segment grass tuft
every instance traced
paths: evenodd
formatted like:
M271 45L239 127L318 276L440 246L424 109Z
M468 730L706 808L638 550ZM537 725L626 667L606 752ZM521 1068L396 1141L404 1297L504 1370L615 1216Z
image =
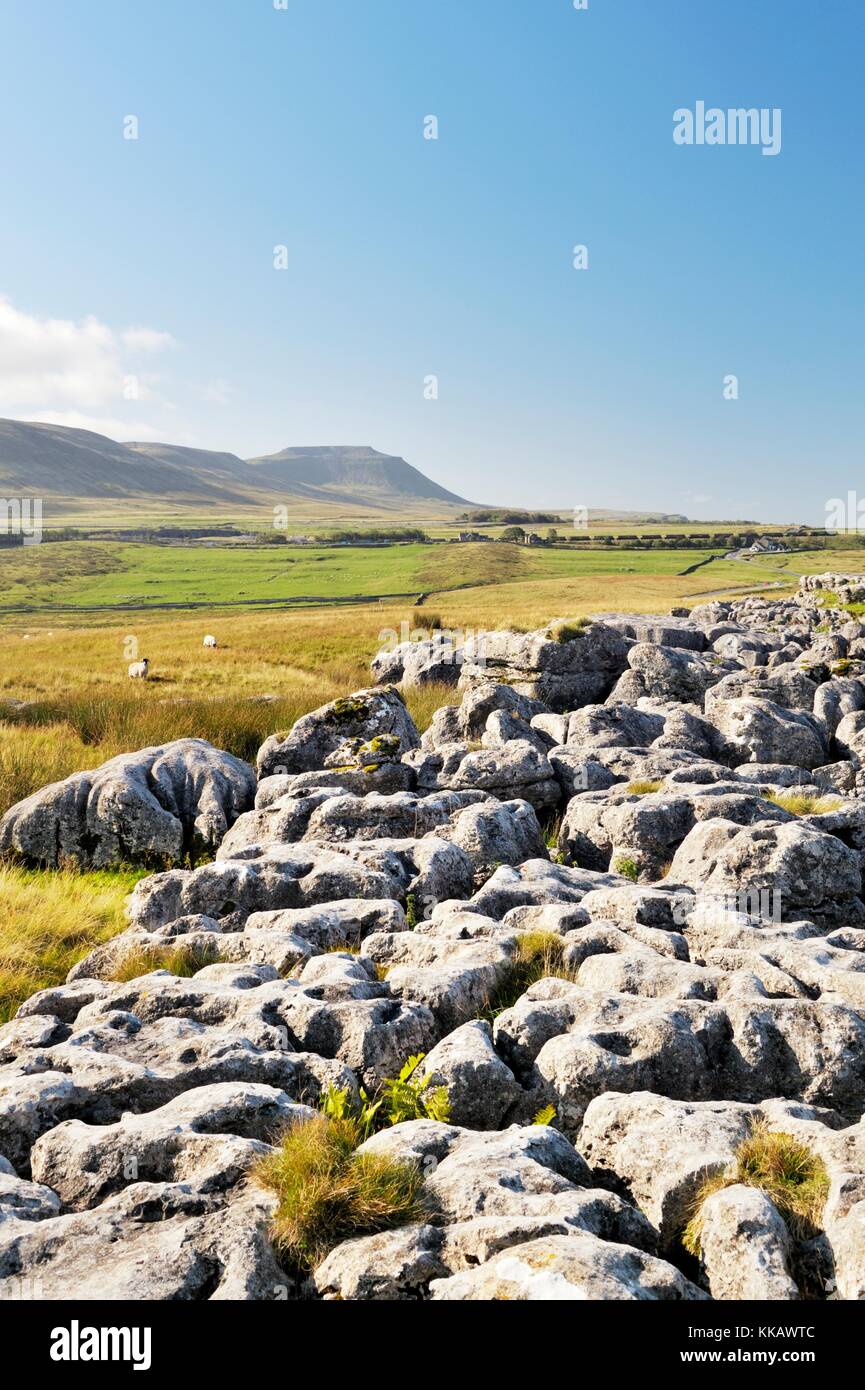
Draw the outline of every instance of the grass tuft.
M798 816L827 814L843 808L843 802L840 798L829 795L816 795L792 791L765 793L765 799L793 815Z
M111 977L112 982L125 983L158 970L166 970L175 976L189 978L208 965L219 963L220 958L216 949L209 951L201 947L155 945L151 948L142 948L131 953L122 960Z
M627 784L625 789L627 793L631 795L642 796L652 794L661 790L663 786L663 780L636 780Z
M310 1273L342 1240L383 1231L421 1219L420 1193L424 1177L416 1166L378 1155L355 1153L363 1137L360 1121L356 1117L328 1118L321 1114L290 1127L275 1151L261 1160L253 1171L257 1182L275 1193L279 1200L271 1228L274 1242L287 1267L299 1276Z
M728 1186L742 1184L763 1190L779 1211L795 1240L807 1240L819 1233L825 1204L829 1189L829 1177L822 1159L788 1133L770 1131L765 1121L758 1121L736 1152L733 1171L714 1175L704 1182L693 1203L692 1214L683 1232L682 1243L688 1252L700 1258L702 1248L703 1206L707 1199Z
M613 871L633 882L637 882L639 878L639 866L636 860L628 856L619 856L611 866Z
M500 1013L516 1004L529 987L542 979L553 977L576 983L578 973L564 964L565 939L554 932L536 931L520 934L516 940L516 949L511 959L507 973L489 998L481 1016L492 1022Z
M552 625L549 629L549 637L557 643L562 644L582 638L592 625L592 620L586 617L580 617L575 619L561 621Z

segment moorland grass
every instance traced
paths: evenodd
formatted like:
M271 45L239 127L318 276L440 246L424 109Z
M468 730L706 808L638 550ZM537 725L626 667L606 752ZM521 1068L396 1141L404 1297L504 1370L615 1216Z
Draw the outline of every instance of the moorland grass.
M830 794L810 794L791 791L771 792L765 795L766 800L795 816L803 816L827 814L841 809L844 803L841 799Z
M516 948L504 976L489 998L481 1016L492 1022L506 1009L513 1007L530 986L545 978L552 977L576 982L577 972L564 964L565 939L555 932L536 931L520 934L516 939Z
M297 1275L308 1274L338 1243L349 1238L376 1233L421 1219L422 1173L416 1164L399 1162L382 1155L356 1153L364 1137L360 1120L350 1114L337 1118L318 1115L291 1126L273 1152L262 1159L253 1172L258 1183L275 1193L279 1201L271 1224L274 1243L287 1268Z
M692 1205L692 1213L683 1233L682 1241L686 1250L697 1257L701 1255L704 1205L709 1197L729 1186L741 1184L761 1189L770 1198L796 1240L810 1239L821 1229L822 1215L829 1189L829 1177L824 1163L812 1150L789 1134L771 1131L765 1121L758 1121L736 1151L733 1170L711 1176L703 1183Z
M113 982L125 983L158 970L166 970L177 977L189 978L205 967L219 962L220 958L217 949L209 950L199 947L180 946L155 946L151 948L141 948L125 956L110 977Z
M70 967L96 946L101 945L126 927L124 908L126 897L143 873L137 870L104 871L81 873L68 869L46 872L0 864L0 1023L9 1020L26 997L38 990L62 984Z

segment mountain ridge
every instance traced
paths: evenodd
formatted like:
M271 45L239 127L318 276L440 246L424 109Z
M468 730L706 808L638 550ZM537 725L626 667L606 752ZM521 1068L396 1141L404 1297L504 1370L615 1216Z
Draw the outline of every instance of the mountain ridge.
M291 446L273 454L244 459L235 454L159 442L117 441L93 431L44 423L0 419L0 492L44 497L108 500L157 498L207 506L267 506L296 499L326 505L364 506L374 510L390 510L402 500L455 507L477 506L444 488L399 456L389 455L363 445Z

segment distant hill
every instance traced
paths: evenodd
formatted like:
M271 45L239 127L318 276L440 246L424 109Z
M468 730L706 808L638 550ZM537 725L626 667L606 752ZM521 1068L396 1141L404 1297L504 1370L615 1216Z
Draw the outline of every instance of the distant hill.
M431 500L457 506L471 505L466 500L438 485L400 457L383 454L368 446L320 446L304 448L287 448L277 453L248 460L248 465L259 475L273 481L290 494L307 496L325 493L333 500L357 500L359 496L372 501L378 496Z
M158 445L125 445L91 431L38 423L0 420L0 494L38 496L45 498L89 498L106 500L168 497L187 504L249 503L249 490L226 463L232 456Z
M287 449L272 455L245 461L234 454L161 443L117 442L95 432L47 424L0 419L0 496L26 495L66 501L72 499L105 503L144 500L207 511L217 508L256 509L298 501L332 512L335 508L368 512L404 512L408 503L441 510L471 505L424 475L403 459L378 452L367 446L333 446Z

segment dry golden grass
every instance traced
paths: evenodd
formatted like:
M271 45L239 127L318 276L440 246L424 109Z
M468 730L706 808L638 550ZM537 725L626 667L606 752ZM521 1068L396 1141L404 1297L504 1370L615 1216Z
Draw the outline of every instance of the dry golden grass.
M178 977L189 978L205 967L219 962L220 958L215 943L213 949L209 950L180 945L174 946L155 946L149 949L144 948L127 954L110 977L115 982L125 983L158 970L166 970Z
M566 966L563 961L565 941L558 933L543 931L535 931L520 934L506 975L489 999L482 1016L492 1020L505 1010L513 1006L532 984L549 977L559 978L576 983L577 972Z
M91 950L111 938L127 925L124 913L125 898L142 874L138 871L79 873L68 869L47 873L0 865L0 1023L12 1017L22 1001L35 991L63 983L69 968Z
M378 649L382 618L377 615L375 630L346 633L346 615L330 615L327 624L308 615L291 615L293 638L278 630L274 615L236 619L237 634L219 638L225 644L212 653L200 647L202 623L177 620L157 625L140 640L139 650L162 653L161 662L154 657L155 680L131 682L117 653L122 647L122 633L106 628L45 632L27 641L0 629L0 666L5 694L25 703L0 706L0 813L32 792L75 771L95 767L112 756L185 736L206 738L215 745L252 762L266 736L289 728L303 713L371 682L368 656ZM425 729L437 708L454 696L451 688L435 685L407 692L406 701L420 730ZM352 642L361 655L348 654Z
M796 816L803 816L827 814L841 809L844 803L842 799L831 794L823 795L806 794L792 790L766 794L765 799Z
M323 1114L292 1126L273 1153L262 1159L255 1170L256 1180L277 1194L279 1201L272 1227L274 1242L288 1269L299 1275L310 1273L341 1240L381 1231L421 1219L422 1209L420 1199L423 1178L417 1166L377 1155L356 1154L355 1150L363 1137L360 1123L355 1117L327 1118Z
M692 1206L692 1215L681 1238L687 1251L697 1256L701 1254L704 1204L709 1197L729 1186L740 1184L761 1188L775 1205L795 1239L809 1239L820 1230L823 1210L829 1190L829 1179L825 1164L812 1150L789 1134L771 1131L764 1121L758 1121L737 1150L733 1170L712 1176L702 1185Z

